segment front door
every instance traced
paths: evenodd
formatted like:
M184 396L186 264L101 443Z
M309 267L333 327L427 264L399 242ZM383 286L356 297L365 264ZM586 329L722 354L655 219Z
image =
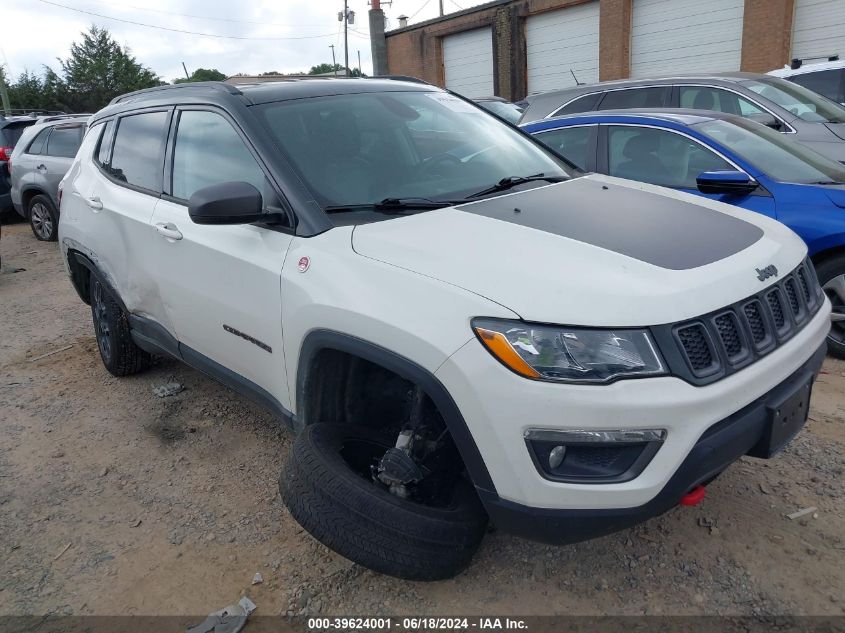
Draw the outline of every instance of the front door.
M185 360L197 366L205 366L266 400L267 396L285 408L290 408L282 346L281 297L281 270L293 234L267 225L199 225L192 222L188 213L188 201L194 192L205 187L227 181L246 181L262 191L266 208L276 206L277 198L253 152L230 120L220 112L198 109L185 109L178 112L170 162L169 193L157 203L151 222L157 238L148 259L154 267L160 294Z

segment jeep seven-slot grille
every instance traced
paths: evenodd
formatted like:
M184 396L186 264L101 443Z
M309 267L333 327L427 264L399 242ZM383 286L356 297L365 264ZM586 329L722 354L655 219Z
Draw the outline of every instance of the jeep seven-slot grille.
M809 260L805 260L793 271L757 294L726 308L690 321L671 326L674 340L692 381L698 383L711 382L736 371L771 351L802 329L823 303L823 294Z

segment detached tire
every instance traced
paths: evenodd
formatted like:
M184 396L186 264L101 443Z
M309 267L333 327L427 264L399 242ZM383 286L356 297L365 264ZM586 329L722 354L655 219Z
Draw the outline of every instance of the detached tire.
M92 276L90 287L91 308L96 339L104 366L111 374L120 377L137 373L146 369L151 365L151 355L137 346L131 337L128 317L118 303L96 277Z
M817 276L821 285L832 304L832 310L834 314L845 314L845 255L838 255L826 259L820 262L816 267ZM829 353L837 358L845 359L845 321L833 321L827 339Z
M281 496L293 517L318 541L347 558L377 572L410 580L439 580L453 577L467 567L485 532L487 517L472 485L462 478L457 482L449 507L431 507L393 495L351 467L343 456L361 443L389 449L393 442L371 429L345 424L315 424L307 427L296 439L280 481Z
M32 232L38 241L56 241L58 237L58 212L49 197L40 194L33 197L28 204L28 216Z

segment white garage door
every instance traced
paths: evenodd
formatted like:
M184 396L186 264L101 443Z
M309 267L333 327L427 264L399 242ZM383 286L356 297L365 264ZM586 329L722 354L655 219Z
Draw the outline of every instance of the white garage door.
M631 55L631 77L644 77L699 72L735 71L740 69L743 25L744 0L633 0Z
M793 26L792 57L801 59L839 54L841 58L845 59L845 0L796 0Z
M528 92L532 93L569 87L576 85L573 73L580 83L593 83L599 80L599 2L591 2L564 9L529 16L526 21L527 74Z
M482 28L447 36L443 40L443 56L446 87L468 98L490 96L494 94L493 69L492 29Z

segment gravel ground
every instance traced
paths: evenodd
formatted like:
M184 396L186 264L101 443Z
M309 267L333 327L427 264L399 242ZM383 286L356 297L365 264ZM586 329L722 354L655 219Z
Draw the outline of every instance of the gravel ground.
M623 614L842 615L845 609L845 488L842 483L845 466L845 363L829 359L815 389L809 425L783 453L769 462L744 458L709 486L706 501L693 508L679 508L636 528L589 542L565 547L545 546L497 533L489 533L471 567L456 579L434 583L413 583L380 576L347 561L318 544L293 521L279 499L276 480L292 439L269 413L180 363L160 360L150 372L122 380L108 375L98 358L88 307L80 302L64 273L56 245L36 242L25 224L3 227L0 285L0 586L0 614L206 614L247 595L259 606L258 614ZM184 384L184 392L163 399L153 395L153 388L171 380ZM819 510L794 521L784 515L812 505ZM263 583L251 585L255 572L262 573ZM71 346L37 361L32 358Z

